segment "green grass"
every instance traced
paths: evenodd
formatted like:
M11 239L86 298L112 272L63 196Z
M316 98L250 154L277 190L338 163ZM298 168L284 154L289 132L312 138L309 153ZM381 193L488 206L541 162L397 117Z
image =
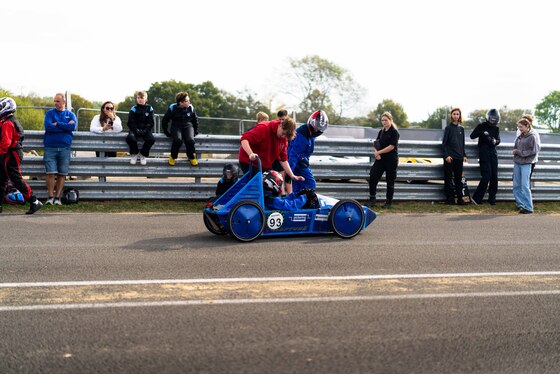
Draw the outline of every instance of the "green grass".
M110 200L108 201L81 201L77 204L58 206L44 206L40 214L47 213L123 213L127 212L142 213L174 213L201 212L207 202L146 200ZM383 209L381 203L372 210L381 213L429 213L452 214L462 213L469 214L517 214L514 201L500 202L493 206L486 203L478 206L473 205L459 206L450 206L440 202L418 201L395 201L391 209ZM535 214L560 214L560 202L535 202ZM5 213L23 213L28 209L28 205L16 207L4 204L3 208Z

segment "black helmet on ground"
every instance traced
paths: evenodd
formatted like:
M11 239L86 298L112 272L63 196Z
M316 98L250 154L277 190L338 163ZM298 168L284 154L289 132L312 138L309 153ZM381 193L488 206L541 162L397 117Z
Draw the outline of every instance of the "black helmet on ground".
M74 204L78 203L79 199L79 193L77 189L71 188L68 188L64 189L62 194L61 197L61 202L64 204Z

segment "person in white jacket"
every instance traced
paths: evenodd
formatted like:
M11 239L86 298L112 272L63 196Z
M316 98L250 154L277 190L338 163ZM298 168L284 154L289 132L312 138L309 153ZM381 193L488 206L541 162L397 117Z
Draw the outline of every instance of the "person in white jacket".
M90 131L96 133L101 134L111 132L117 133L122 131L122 123L120 119L115 112L115 106L111 101L107 101L102 104L100 114L95 116L92 120L90 126ZM116 157L116 152L106 152L106 157ZM96 152L96 156L99 157L99 152Z

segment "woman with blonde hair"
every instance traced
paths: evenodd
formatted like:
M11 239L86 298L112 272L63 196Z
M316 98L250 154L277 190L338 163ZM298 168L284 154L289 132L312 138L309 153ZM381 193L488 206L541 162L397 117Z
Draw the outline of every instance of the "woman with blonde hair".
M383 207L387 209L391 209L394 192L394 186L397 174L398 160L398 143L400 135L396 125L390 112L384 112L381 116L381 120L383 128L378 132L377 138L374 144L374 153L375 161L370 170L369 187L369 200L368 205L373 207L376 203L376 195L378 183L384 172L386 176L386 200Z

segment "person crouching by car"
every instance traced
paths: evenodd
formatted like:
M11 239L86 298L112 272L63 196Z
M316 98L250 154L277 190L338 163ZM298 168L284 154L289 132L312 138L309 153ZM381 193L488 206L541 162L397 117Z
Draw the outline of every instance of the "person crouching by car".
M8 97L4 97L0 99L0 212L1 214L5 195L8 184L8 180L11 180L13 185L21 194L24 200L30 202L30 207L26 214L33 214L42 208L42 203L37 199L29 185L23 179L20 169L21 162L23 158L23 150L22 143L24 136L24 131L22 126L14 115L17 106L14 100Z
M235 184L238 179L239 174L238 167L233 164L229 163L224 166L222 178L218 181L216 191L216 196L220 196L226 192L230 188Z

